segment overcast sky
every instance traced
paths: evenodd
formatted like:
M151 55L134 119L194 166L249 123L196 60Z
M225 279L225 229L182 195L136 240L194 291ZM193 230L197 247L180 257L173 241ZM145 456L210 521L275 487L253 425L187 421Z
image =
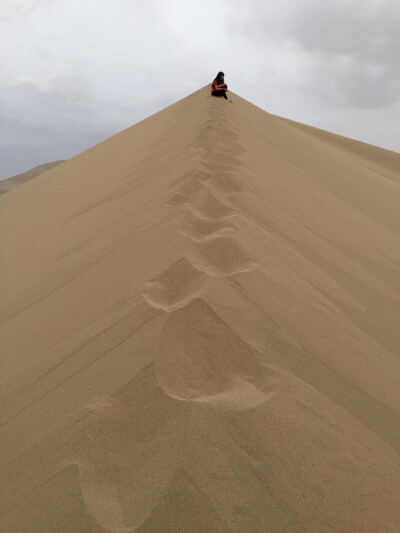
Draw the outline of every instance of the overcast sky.
M400 0L50 0L0 0L0 179L23 172L39 164L71 157L173 103L211 82L219 70L223 70L230 89L266 111L396 151L400 151Z

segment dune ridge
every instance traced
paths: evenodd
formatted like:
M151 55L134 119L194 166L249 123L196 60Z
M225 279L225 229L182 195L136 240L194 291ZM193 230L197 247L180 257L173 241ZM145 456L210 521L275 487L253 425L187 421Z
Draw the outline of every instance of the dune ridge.
M400 155L323 132L268 114L233 93L233 104L211 98L206 87L0 198L3 250L0 277L3 281L0 314L1 363L0 422L0 532L188 532L370 532L399 530L400 368L400 236Z

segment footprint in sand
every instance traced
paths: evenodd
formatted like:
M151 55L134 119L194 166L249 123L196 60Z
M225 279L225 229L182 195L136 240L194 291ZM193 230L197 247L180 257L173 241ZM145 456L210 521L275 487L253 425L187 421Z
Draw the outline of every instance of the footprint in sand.
M267 371L258 361L254 349L240 338L212 309L206 302L200 299L195 299L183 308L172 313L168 319L159 338L155 352L156 376L161 387L170 397L184 401L200 402L219 408L230 410L245 410L253 408L267 401L276 391L272 370Z
M152 307L164 310L169 312L184 306L194 298L201 294L206 286L207 278L206 274L196 269L186 258L182 258L152 280L142 285L141 287L143 291L142 296Z
M236 215L235 211L227 206L210 193L207 193L203 200L199 203L193 204L187 207L198 216L207 219L219 220L231 216Z
M232 235L236 231L235 227L227 221L223 221L208 219L202 217L198 217L194 212L187 210L181 222L180 231L195 241L202 241L211 240L218 236Z
M186 255L192 265L199 270L206 272L210 275L226 275L249 271L258 268L259 264L252 260L249 253L234 237L217 235L214 239L198 241L190 240L187 244Z

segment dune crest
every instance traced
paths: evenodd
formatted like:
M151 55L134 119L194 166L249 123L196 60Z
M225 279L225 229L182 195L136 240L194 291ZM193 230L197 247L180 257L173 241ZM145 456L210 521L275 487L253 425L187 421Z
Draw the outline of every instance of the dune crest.
M2 237L0 328L1 355L0 400L0 531L6 533L126 533L183 532L187 533L308 532L374 533L400 530L398 507L400 432L400 217L400 155L270 115L234 94L232 104L210 97L208 86L1 197Z

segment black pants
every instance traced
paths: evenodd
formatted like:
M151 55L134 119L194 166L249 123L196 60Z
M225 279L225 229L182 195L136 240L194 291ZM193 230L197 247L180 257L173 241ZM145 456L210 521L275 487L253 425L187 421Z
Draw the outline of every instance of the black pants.
M221 97L222 96L226 99L227 99L226 90L222 89L220 90L216 90L213 94L213 96Z

